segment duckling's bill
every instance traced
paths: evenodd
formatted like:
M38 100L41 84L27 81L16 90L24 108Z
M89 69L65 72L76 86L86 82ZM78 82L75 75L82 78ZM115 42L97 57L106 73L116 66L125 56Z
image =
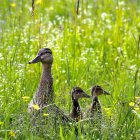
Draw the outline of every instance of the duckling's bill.
M110 95L110 93L104 90L103 93L103 94L108 95Z

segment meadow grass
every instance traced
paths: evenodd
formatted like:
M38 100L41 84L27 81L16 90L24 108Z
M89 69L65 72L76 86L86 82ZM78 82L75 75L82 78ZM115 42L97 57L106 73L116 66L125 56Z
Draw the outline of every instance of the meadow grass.
M101 130L85 121L81 122L84 127L84 134L80 130L80 124L78 124L79 132L79 139L116 139L140 139L140 105L134 105L134 102L140 103L140 72L139 74L140 63L140 0L80 0L79 15L76 14L76 1L64 0L36 0L35 5L34 17L32 14L31 1L21 0L22 1L12 0L6 1L1 1L0 8L0 95L0 139L32 139L37 140L45 138L50 139L63 139L71 140L75 139L75 132L73 126L67 133L62 124L57 134L50 126L51 133L40 136L36 133L30 131L31 127L29 121L29 116L27 112L28 104L37 88L39 82L41 71L41 64L28 65L28 63L37 53L40 48L47 47L53 50L54 59L53 68L55 103L68 114L69 114L71 106L71 99L69 93L73 86L79 86L91 93L89 89L94 85L99 84L105 89L110 92L111 96L104 96L100 97L103 110L103 122ZM80 103L84 111L91 105L91 100L82 100Z

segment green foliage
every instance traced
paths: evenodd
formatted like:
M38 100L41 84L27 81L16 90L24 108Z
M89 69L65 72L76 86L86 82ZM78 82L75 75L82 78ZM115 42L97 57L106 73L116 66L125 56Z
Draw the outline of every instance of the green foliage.
M140 139L140 105L140 75L139 71L140 65L140 9L140 0L81 0L80 3L79 15L76 15L76 1L64 0L35 0L35 7L34 16L31 16L31 1L22 0L18 1L6 0L1 2L0 7L0 82L0 139L32 139L43 140L43 135L39 137L38 133L32 133L29 121L30 117L27 112L27 108L29 101L32 97L38 85L41 72L41 65L39 64L29 66L28 63L37 53L39 48L48 47L52 49L54 57L53 72L54 81L55 101L58 106L68 114L71 107L71 99L69 93L73 86L79 86L87 90L93 85L98 84L111 93L111 96L105 96L99 97L103 107L103 121L100 129L86 120L83 120L82 124L84 129L84 133L79 123L77 126L79 139L136 139ZM52 131L44 136L50 139L58 139L56 138L71 140L76 139L74 125L67 132L62 124L56 131ZM84 112L90 105L91 100L83 100L80 102ZM130 103L138 102L134 105L130 104ZM50 126L50 130L55 126L52 124L53 127Z

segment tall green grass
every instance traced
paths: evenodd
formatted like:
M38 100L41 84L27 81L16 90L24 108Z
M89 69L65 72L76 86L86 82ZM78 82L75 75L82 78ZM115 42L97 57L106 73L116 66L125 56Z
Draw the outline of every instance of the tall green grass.
M51 48L54 56L53 73L54 81L55 101L58 106L68 114L69 114L71 106L71 99L69 93L73 86L79 86L88 91L89 93L89 88L96 84L100 85L111 93L111 96L105 96L99 97L103 107L103 122L101 130L100 130L94 126L89 127L89 123L83 120L82 125L84 125L84 134L80 130L80 126L78 126L79 130L79 139L140 139L140 107L139 105L132 107L130 103L137 101L136 97L140 97L140 72L139 74L140 63L140 0L97 0L80 1L79 15L76 15L76 1L65 0L63 1L57 0L55 1L43 0L35 4L34 18L32 15L31 6L31 1L21 0L22 1L10 0L8 1L1 1L0 8L0 82L0 138L5 139L43 139L43 135L41 136L30 131L29 117L27 113L27 108L29 101L25 101L22 97L29 96L31 99L37 87L39 82L41 72L41 68L40 64L32 65L28 65L29 60L35 56L40 48L47 47ZM62 124L57 134L54 132L46 134L46 138L51 139L75 139L75 132L73 126L67 134ZM91 100L82 100L80 103L84 111L90 106Z

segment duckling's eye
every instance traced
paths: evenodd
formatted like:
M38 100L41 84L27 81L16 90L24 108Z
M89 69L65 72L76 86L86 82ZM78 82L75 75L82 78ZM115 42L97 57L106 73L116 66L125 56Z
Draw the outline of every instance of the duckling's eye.
M101 89L100 88L96 88L97 91L101 91Z
M78 91L77 89L77 93L82 92L83 92L83 91L79 89Z
M98 92L102 93L104 91L101 89L97 89L97 93Z

